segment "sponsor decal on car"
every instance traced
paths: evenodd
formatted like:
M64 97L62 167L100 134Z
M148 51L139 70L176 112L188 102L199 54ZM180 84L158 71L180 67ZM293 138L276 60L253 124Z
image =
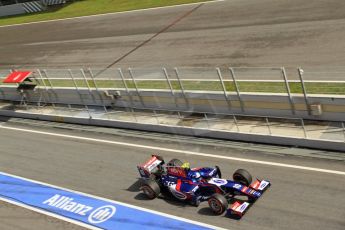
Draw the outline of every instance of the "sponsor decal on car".
M240 206L236 208L236 211L243 213L244 210L245 212L245 210L249 205L249 203L245 202L244 203L240 205Z
M187 199L187 196L184 194L180 192L176 191L172 191L172 194L177 198L181 200L183 200Z
M264 190L269 184L269 182L264 180L263 181L262 180L258 189L259 190Z
M211 184L213 184L219 186L225 185L229 182L228 181L224 179L213 178L208 182Z
M234 184L233 187L233 188L237 189L241 189L242 185L238 184Z

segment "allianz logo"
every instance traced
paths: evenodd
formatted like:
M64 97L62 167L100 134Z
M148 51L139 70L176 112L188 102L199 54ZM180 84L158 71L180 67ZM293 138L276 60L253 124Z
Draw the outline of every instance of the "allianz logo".
M110 205L106 205L95 209L94 207L79 203L74 201L74 199L66 196L62 196L58 194L57 194L52 197L44 201L43 204L68 212L80 215L81 216L88 216L88 222L93 223L91 224L96 224L104 222L111 218L115 214L116 210L115 206Z

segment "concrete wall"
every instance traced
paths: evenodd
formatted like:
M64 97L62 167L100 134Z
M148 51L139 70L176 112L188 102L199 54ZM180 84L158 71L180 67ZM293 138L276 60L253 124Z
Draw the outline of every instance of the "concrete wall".
M249 142L263 143L290 146L294 146L307 147L316 149L320 149L340 151L345 151L345 142L340 142L328 140L318 140L304 139L292 137L274 136L259 134L252 134L218 131L193 128L170 126L165 125L143 124L130 122L92 119L56 116L37 114L21 113L12 111L0 110L0 116L18 117L41 120L63 122L68 123L99 126L112 127L158 132L165 133L170 133L191 136L214 138L229 140L235 140Z
M157 91L151 90L136 92L135 90L127 92L124 90L103 89L98 91L85 89L78 91L72 88L57 88L53 90L50 89L36 88L35 92L27 93L27 100L33 102L39 102L69 104L74 104L103 106L110 106L142 108L161 110L171 110L212 113L238 114L268 116L302 118L309 119L322 120L345 121L345 97L331 97L323 95L310 97L308 99L308 104L320 104L322 111L321 115L311 115L308 110L304 97L301 95L293 95L293 106L291 105L288 97L283 94L241 94L243 109L242 111L241 102L236 94L229 95L230 101L226 100L223 94L214 92L186 92L184 96L181 92L177 92L173 95L168 91ZM15 87L3 87L0 88L0 99L4 100L21 101L21 94L17 92ZM115 95L120 93L120 98Z
M6 16L10 16L15 15L24 14L26 13L23 7L22 8L22 4L12 4L14 5L9 5L1 6L0 9L0 17Z

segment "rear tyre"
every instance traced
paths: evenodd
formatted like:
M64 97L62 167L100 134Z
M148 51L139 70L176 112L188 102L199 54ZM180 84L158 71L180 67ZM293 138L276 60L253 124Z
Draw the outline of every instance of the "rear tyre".
M167 166L173 166L171 167L178 166L182 166L183 164L183 162L181 160L177 159L174 159L170 160L167 164Z
M247 186L249 186L250 185L252 181L252 177L250 173L247 171L243 169L238 169L238 171L237 169L233 175L233 180L236 182L238 182Z
M215 194L209 198L208 201L209 206L213 212L214 213L217 215L219 215L223 214L226 210L228 206L228 202L224 196L220 194Z
M160 188L157 182L153 180L148 180L144 182L144 183L141 187L142 192L150 199L155 199L160 193Z

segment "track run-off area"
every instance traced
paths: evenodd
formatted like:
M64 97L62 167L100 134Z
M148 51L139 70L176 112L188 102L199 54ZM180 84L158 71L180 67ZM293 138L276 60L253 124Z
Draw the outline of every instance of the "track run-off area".
M270 150L258 151L243 148L229 147L211 144L201 145L197 143L180 141L163 139L147 139L143 132L130 136L114 135L91 132L82 132L70 129L58 129L54 128L2 123L0 138L2 148L0 156L0 166L2 172L95 196L183 218L227 229L245 229L249 228L264 229L326 229L342 229L344 225L344 209L345 201L341 198L344 192L345 170L344 161L276 154L270 154ZM210 212L207 203L202 203L198 208L170 199L147 200L139 190L137 165L147 160L150 154L160 154L166 159L177 158L190 162L192 167L219 165L225 178L229 178L237 168L244 168L248 170L255 176L268 179L272 182L272 186L241 220L230 219L224 216L215 216ZM16 211L19 207L0 208L0 216L7 215L13 216L0 224L1 229L9 229L9 226L26 229L34 229L44 222L46 229L57 229L62 226L71 223L60 220L53 220L30 211L26 213L22 210ZM26 216L23 222L21 216ZM30 227L24 227L30 222Z

